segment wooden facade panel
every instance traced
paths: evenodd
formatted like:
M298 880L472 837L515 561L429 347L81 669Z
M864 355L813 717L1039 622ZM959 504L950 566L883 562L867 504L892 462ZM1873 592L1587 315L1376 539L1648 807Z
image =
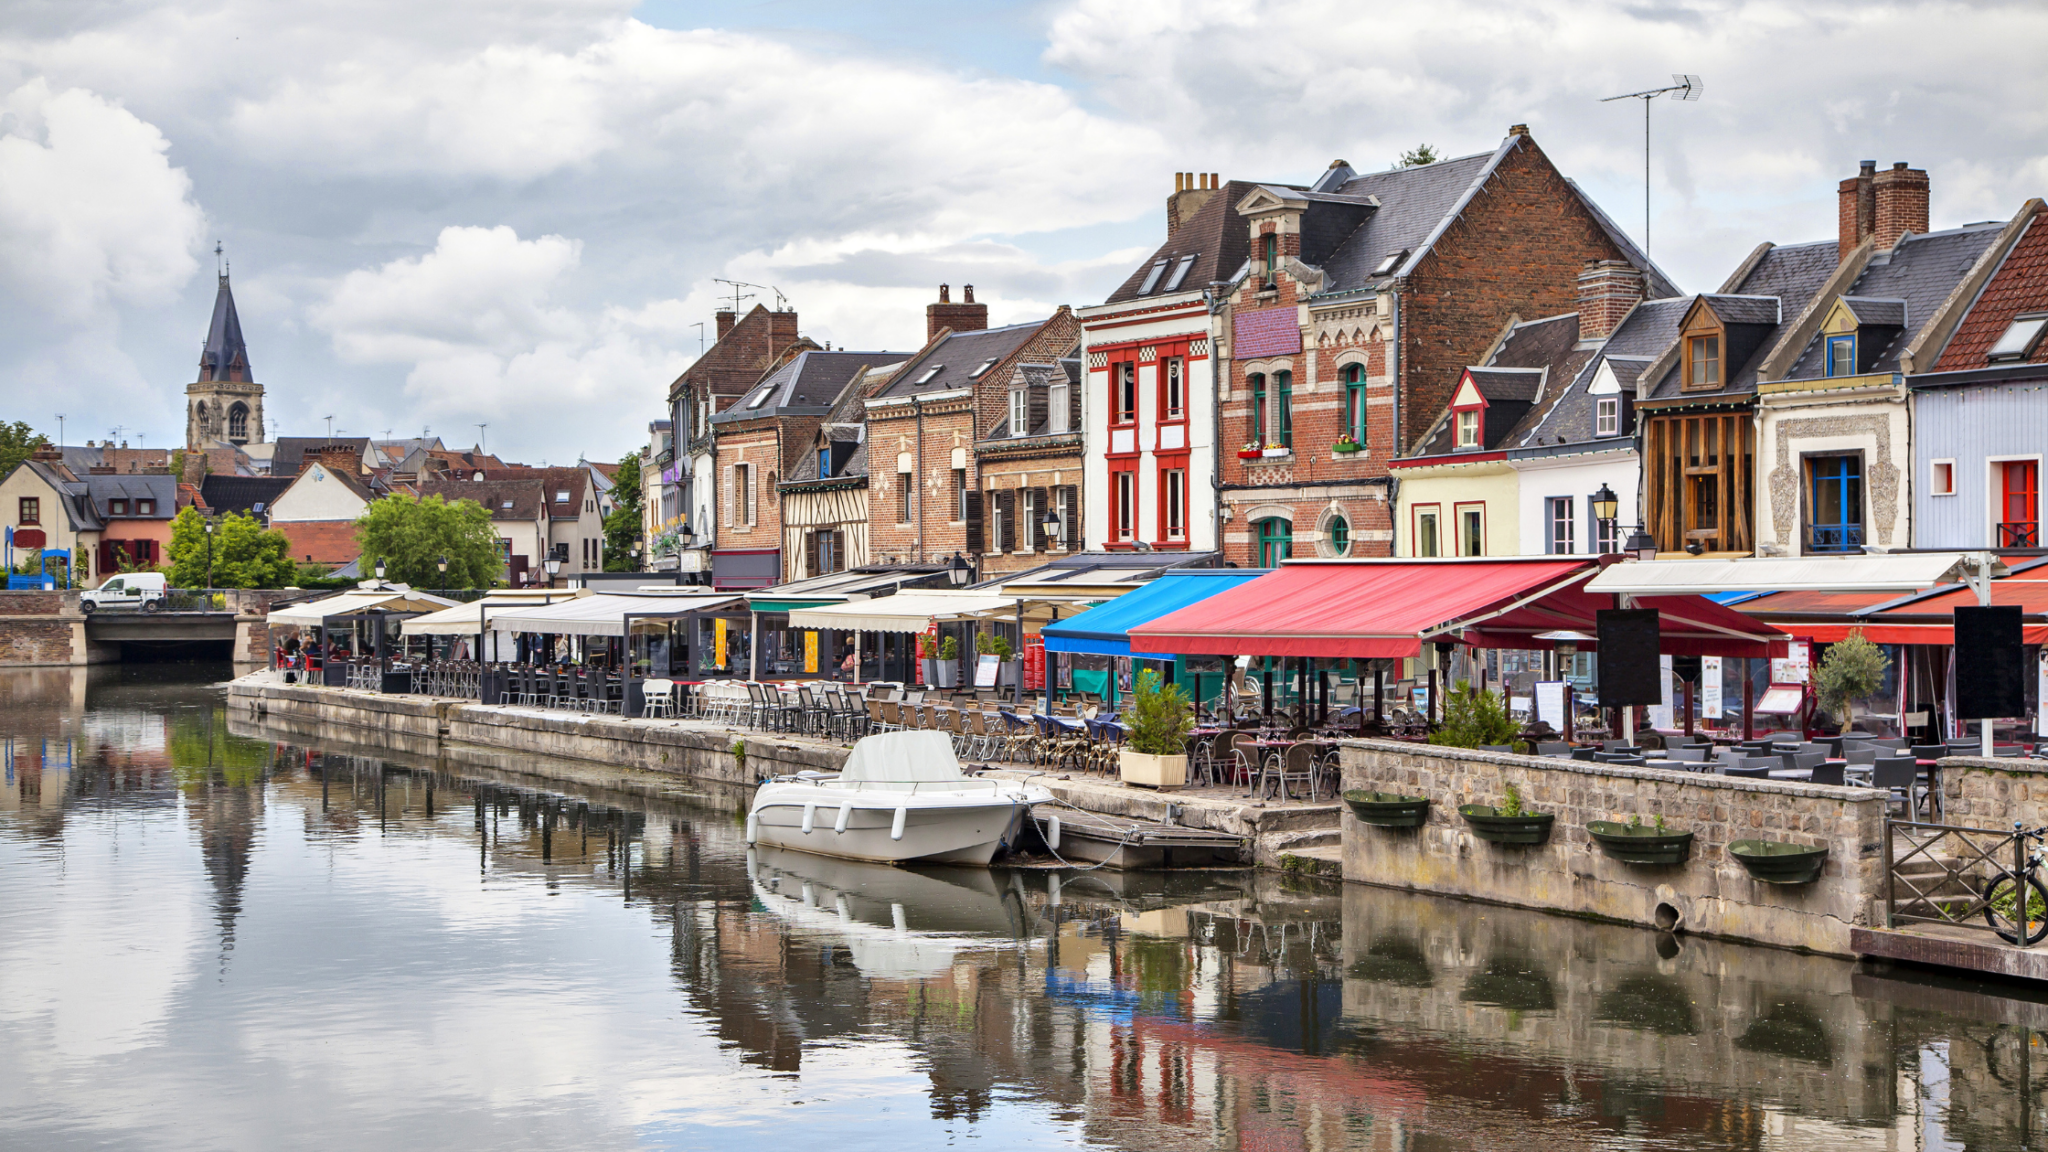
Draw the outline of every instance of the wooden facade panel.
M1647 415L1643 427L1646 529L1655 539L1660 551L1681 551L1693 543L1710 552L1748 552L1754 549L1753 428L1748 411Z

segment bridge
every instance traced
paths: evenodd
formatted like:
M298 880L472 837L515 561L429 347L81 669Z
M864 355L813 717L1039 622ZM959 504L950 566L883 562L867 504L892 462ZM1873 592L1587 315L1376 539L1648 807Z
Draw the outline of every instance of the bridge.
M59 666L160 659L229 659L264 663L270 656L266 618L270 603L281 595L277 592L230 590L227 610L166 611L147 614L130 609L102 609L89 615L81 612L76 591L48 590L0 591L0 666Z
M84 618L86 640L93 643L147 642L158 643L215 641L231 643L237 638L237 623L244 618L231 611L144 612L100 610Z

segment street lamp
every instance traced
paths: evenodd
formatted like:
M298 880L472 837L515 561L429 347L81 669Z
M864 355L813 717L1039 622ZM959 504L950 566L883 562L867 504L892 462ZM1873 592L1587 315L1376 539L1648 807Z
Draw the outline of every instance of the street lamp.
M217 525L214 521L210 520L205 523L207 559L207 588L210 594L214 579L212 546L211 542Z
M1045 533L1049 540L1061 544L1061 533L1063 522L1056 508L1048 508L1044 523Z
M964 559L960 552L956 551L949 562L947 573L950 584L955 587L963 586L968 583L971 572L969 565Z
M374 568L375 577L380 583L385 579L387 570L386 563L384 559L380 557L376 560Z
M1591 508L1597 524L1601 526L1598 535L1598 542L1603 543L1613 537L1614 523L1618 515L1619 502L1616 495L1604 481L1591 499Z
M644 543L644 536L636 536L630 550L632 561L633 571L641 571L640 558Z
M1637 560L1650 561L1655 560L1658 550L1657 541L1639 527L1631 535L1624 545L1623 551L1634 556Z
M448 558L444 555L438 558L437 568L441 577L441 593L444 598L447 590L446 585L447 583L446 576L449 564Z
M553 587L555 578L559 572L563 562L560 556L550 551L543 562L549 579L549 588Z

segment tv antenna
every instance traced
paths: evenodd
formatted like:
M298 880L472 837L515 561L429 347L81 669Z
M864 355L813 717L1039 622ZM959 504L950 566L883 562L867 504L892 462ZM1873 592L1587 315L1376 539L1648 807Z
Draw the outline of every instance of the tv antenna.
M700 342L700 358L703 356L706 348L706 335L705 330L706 326L704 322L694 322L693 326L699 330Z
M64 425L67 414L63 413L55 413L56 417L59 421L60 425L60 434L58 444L60 448L63 446L64 434Z
M485 434L487 427L487 423L479 423L475 425L479 430L478 451L479 455L487 455L487 442Z
M1673 100L1698 101L1704 85L1699 75L1683 74L1672 74L1672 85L1605 98L1600 102L1612 102L1624 99L1638 99L1642 101L1645 120L1644 168L1645 174L1644 205L1645 224L1642 248L1646 257L1650 249L1650 144L1650 104L1658 96L1669 94Z
M334 436L333 423L334 415L330 414L324 417L327 428L327 446L332 448L333 434Z
M739 311L739 305L742 300L755 298L753 293L742 294L740 289L744 287L758 288L762 286L749 283L726 279L714 278L714 282L727 285L732 289L733 303L732 311L737 315Z

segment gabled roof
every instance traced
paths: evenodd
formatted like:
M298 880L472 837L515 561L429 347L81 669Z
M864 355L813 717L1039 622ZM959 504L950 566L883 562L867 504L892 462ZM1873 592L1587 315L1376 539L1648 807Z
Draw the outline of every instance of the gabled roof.
M1868 369L1872 374L1898 371L1899 357L2004 228L2003 221L1903 237L1891 251L1875 255L1842 298L1862 324L1887 328L1889 338ZM1817 379L1825 375L1825 339L1817 335L1783 376L1789 380Z
M1724 324L1776 326L1782 319L1782 302L1775 296L1712 293L1701 295L1699 299Z
M1708 401L1749 398L1755 391L1758 369L1786 324L1793 324L1837 271L1840 253L1837 240L1771 247L1756 256L1736 284L1726 285L1721 292L1686 299L1686 312L1694 301L1706 301L1723 323L1753 325L1758 336L1740 364L1724 363L1724 387L1712 392L1683 392L1680 387L1681 364L1671 353L1675 340L1660 350L1656 379L1638 390L1643 400ZM1755 302L1754 298L1775 298L1775 305Z
M768 373L741 398L724 411L712 417L714 423L753 419L787 409L823 410L831 406L853 375L865 368L900 363L914 353L882 351L865 352L812 350L803 352Z
M1231 279L1247 260L1250 252L1249 230L1235 210L1238 202L1255 186L1249 182L1231 180L1215 191L1204 204L1167 237L1166 242L1133 271L1128 279L1107 297L1106 303L1117 303L1138 298L1201 289L1213 282ZM1140 292L1153 267L1163 263L1163 268L1150 293Z
M1934 372L1949 372L1988 367L1988 354L2017 316L2048 311L2048 227L2038 210L2024 226L2025 230L1967 312L1933 367ZM2048 362L2048 339L2042 339L2022 362Z
M1040 330L1046 322L1041 320L1011 326L949 334L905 364L873 397L877 399L917 395L972 387L984 367L1008 357Z
M209 508L222 513L230 511L248 515L259 502L267 510L293 482L293 478L225 476L209 474L202 478L199 488L202 497Z
M30 459L23 462L19 467L30 471L44 482L55 494L55 498L68 518L71 532L99 530L103 524L88 494L86 484L46 461Z
M242 330L231 291L228 274L224 272L218 276L217 296L200 362L198 382L223 381L247 382L253 380Z
M544 500L544 483L537 478L498 480L454 480L442 478L428 478L419 483L419 495L422 499L437 494L450 503L463 499L472 499L489 510L493 520L533 522L541 519Z
M109 502L113 500L150 500L155 502L152 512L146 517L137 516L134 503L130 503L122 518L170 519L176 512L177 485L175 478L168 475L144 474L90 475L83 480L89 497L103 520L111 515Z
M484 469L486 483L497 481L527 481L542 484L545 491L544 499L552 519L576 519L582 514L589 478L587 468L573 467L520 468ZM555 494L566 489L570 497L565 501L555 501Z
M1042 417L1023 434L1025 438L1051 434L1050 386L1056 383L1065 383L1075 388L1079 386L1079 359L1068 356L1056 364L1028 363L1018 365L1016 374L1024 388L1045 393L1048 401ZM1005 415L989 433L987 439L993 441L1012 439L1007 404L1004 409ZM1079 424L1072 420L1070 415L1069 425L1075 435L1079 434ZM1068 395L1078 401L1078 390Z
M1515 324L1505 333L1485 364L1466 368L1450 403L1456 406L1467 379L1485 400L1480 450L1492 451L1519 445L1556 402L1561 392L1559 385L1574 378L1594 352L1578 345L1578 314L1572 313ZM1448 405L1420 442L1412 458L1455 455L1453 408Z
M1631 395L1642 371L1675 340L1680 323L1691 305L1691 298L1677 297L1638 304L1557 395L1555 399L1514 443L1515 448L1586 443L1625 445L1633 440L1625 426L1622 436L1594 439L1596 399L1589 393L1603 363L1607 364L1624 393Z

